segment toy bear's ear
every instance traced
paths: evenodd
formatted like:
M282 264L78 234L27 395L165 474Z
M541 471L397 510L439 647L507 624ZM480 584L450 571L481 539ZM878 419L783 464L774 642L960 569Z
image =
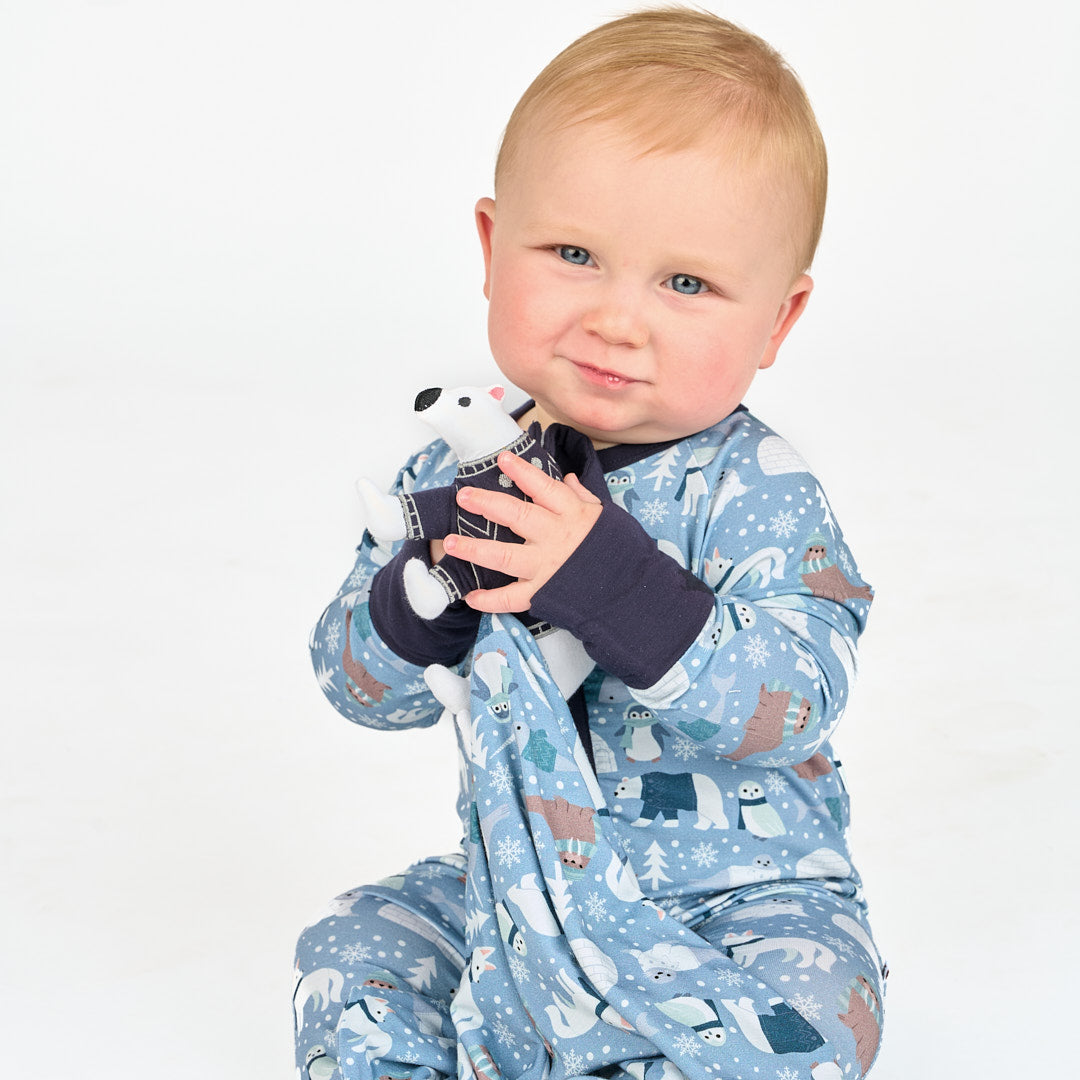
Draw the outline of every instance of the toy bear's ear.
M487 392L497 401L501 401L503 398L506 390L501 386L495 384L487 388Z

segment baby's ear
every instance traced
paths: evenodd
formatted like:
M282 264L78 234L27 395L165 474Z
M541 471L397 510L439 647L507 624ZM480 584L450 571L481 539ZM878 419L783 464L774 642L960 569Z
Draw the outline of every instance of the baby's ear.
M490 279L493 229L496 203L493 199L486 197L478 201L475 208L475 219L482 248L485 270L485 275L483 291L486 298L490 298Z
M764 369L772 366L780 346L805 309L807 303L813 288L813 281L807 274L802 274L793 282L785 299L779 308L772 333L758 367Z

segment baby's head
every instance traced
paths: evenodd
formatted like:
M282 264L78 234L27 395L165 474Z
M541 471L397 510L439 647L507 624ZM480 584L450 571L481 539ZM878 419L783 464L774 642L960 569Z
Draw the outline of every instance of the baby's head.
M705 12L676 7L642 11L604 25L584 35L555 57L526 90L507 123L496 164L495 196L521 163L522 145L538 135L578 125L605 124L625 135L642 153L660 153L707 146L762 169L759 175L775 186L777 198L788 201L792 219L793 272L808 270L820 236L826 200L827 166L825 146L809 101L797 76L770 44L733 24Z
M536 399L540 419L569 423L599 442L648 442L690 434L720 420L735 407L758 369L771 365L779 345L804 308L812 283L806 275L820 233L826 189L826 153L814 116L798 79L774 50L756 37L707 13L677 8L641 12L592 30L555 58L526 91L508 122L496 168L496 200L481 199L476 214L486 261L492 351L502 371Z

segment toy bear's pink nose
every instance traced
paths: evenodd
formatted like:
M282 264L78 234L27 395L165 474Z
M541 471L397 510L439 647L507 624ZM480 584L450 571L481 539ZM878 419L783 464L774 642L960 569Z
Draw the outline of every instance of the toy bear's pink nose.
M437 387L425 389L419 392L416 397L414 403L414 411L419 412L424 411L436 402L441 395L442 389Z

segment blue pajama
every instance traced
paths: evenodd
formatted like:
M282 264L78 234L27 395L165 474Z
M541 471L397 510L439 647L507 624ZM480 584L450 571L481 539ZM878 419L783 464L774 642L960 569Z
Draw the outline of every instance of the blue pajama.
M739 1061L713 1075L742 1078L766 1061L782 1079L840 1077L852 1053L872 1062L880 1029L879 961L870 946L859 904L807 882L745 887L725 895L715 908L703 907L680 924L688 939L715 949L694 954L692 945L656 949L639 957L637 978L656 985L674 986L692 963L694 999L714 1002L712 1012L726 1023L725 1049L745 1039ZM464 975L465 927L455 917L465 905L464 859L459 855L419 862L386 882L351 891L336 902L338 910L305 930L297 948L298 982L294 999L298 1024L297 1057L302 1076L320 1079L390 1076L397 1079L456 1074L455 1033L449 1012L452 997ZM542 1044L517 1023L524 1008L513 1006L522 984L532 1010L568 1000L557 980L548 992L514 981L525 970L522 958L508 949L489 970L494 953L481 956L471 994L492 1019L473 1042L534 1064ZM392 1037L376 1061L368 1062L360 1035L349 1022L347 1004L366 998L389 1008L380 1030ZM592 1045L598 1035L611 1047L619 1032L597 1022L561 1049L566 1076L593 1070ZM672 1021L674 1060L692 1075L715 1047L690 1026ZM664 1062L646 1058L621 1062L621 1073L665 1077ZM703 967L712 978L709 998L700 984ZM763 1003L764 1027L752 1019Z
M847 847L848 799L829 739L847 703L855 647L870 601L822 490L790 446L742 409L713 428L612 472L622 508L637 518L662 551L715 591L715 610L684 654L652 686L632 688L599 668L584 684L589 730L583 734L549 678L534 641L515 617L485 617L461 672L470 681L469 707L455 718L461 759L463 849L337 899L334 914L307 929L299 941L295 1003L299 1075L324 1080L340 1076L562 1077L627 1074L640 1080L717 1077L840 1078L866 1075L881 1041L883 970L867 924L861 886ZM384 728L431 725L441 713L413 666L384 645L366 612L372 576L393 555L366 536L353 572L318 624L311 643L319 683L340 712L362 724ZM437 486L453 477L453 457L437 442L408 463L396 490ZM354 687L380 688L378 700Z

